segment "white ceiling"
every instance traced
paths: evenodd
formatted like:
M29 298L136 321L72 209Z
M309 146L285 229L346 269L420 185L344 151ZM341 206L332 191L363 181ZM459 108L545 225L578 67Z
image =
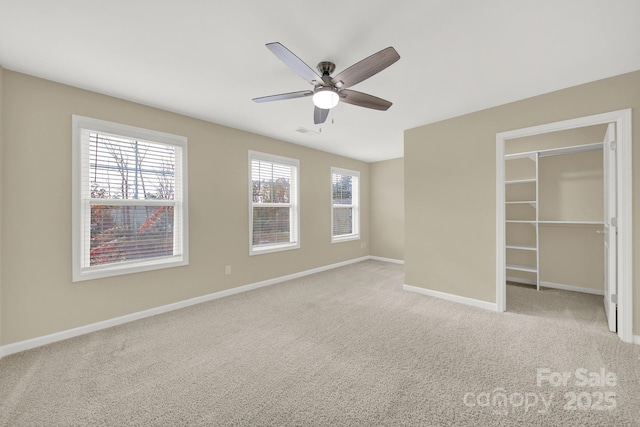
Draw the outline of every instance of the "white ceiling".
M370 162L403 156L403 131L417 126L571 86L640 69L640 0L402 0L390 1L354 0L331 2L300 0L241 1L201 0L0 0L0 64L5 68L291 142ZM256 105L251 98L308 89L309 85L290 70L263 45L276 40L287 47L312 67L324 59L336 63L336 73L389 45L395 47L402 59L353 89L393 101L394 105L385 113L340 103L321 127L313 124L313 106L310 97ZM298 133L300 127L322 133Z

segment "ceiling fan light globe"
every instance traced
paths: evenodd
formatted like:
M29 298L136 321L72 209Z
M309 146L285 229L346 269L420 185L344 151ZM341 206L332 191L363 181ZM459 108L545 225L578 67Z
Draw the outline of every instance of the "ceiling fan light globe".
M331 88L323 88L325 89L320 89L315 92L312 99L315 106L321 109L330 109L334 107L338 104L339 100L339 96L337 92Z

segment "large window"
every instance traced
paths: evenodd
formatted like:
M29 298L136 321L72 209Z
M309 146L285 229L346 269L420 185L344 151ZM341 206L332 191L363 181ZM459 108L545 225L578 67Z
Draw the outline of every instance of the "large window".
M78 281L188 264L186 172L186 138L79 116L73 116L73 280Z
M360 221L359 196L359 172L336 168L331 168L332 196L332 242L359 239L359 225Z
M299 160L250 151L249 155L250 183L249 193L250 213L250 255L296 248L300 247L299 238L299 192L298 178Z

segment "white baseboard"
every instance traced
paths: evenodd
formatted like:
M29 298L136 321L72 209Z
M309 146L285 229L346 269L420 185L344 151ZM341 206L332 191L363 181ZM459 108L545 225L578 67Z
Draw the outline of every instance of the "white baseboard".
M137 320L172 311L209 301L256 289L294 279L371 259L370 255L363 257L337 263L300 272L229 289L193 298L114 318L30 339L0 346L0 358L13 354L53 343Z
M636 335L634 336L633 337L633 343L637 345L640 345L640 336Z
M369 256L369 259L385 262L399 264L404 265L404 260L395 259L382 257L374 256Z
M476 307L492 311L497 311L497 305L493 303L452 294L432 290L405 284L403 286L403 290L414 292L433 297L454 302Z
M604 291L602 290L595 289L583 287L579 287L571 285L560 284L551 282L544 281L540 281L540 286L550 288L569 291L586 293L591 294L597 295L604 296ZM535 281L530 279L526 279L508 276L506 279L508 281L530 285L536 285Z

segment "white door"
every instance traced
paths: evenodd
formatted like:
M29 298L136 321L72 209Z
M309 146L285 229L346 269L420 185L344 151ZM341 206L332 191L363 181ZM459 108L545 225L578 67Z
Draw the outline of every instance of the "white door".
M617 294L617 249L616 188L616 177L615 124L609 123L604 140L603 155L604 163L603 167L604 187L604 249L605 255L604 278L604 305L610 331L616 332L617 316L616 318Z

